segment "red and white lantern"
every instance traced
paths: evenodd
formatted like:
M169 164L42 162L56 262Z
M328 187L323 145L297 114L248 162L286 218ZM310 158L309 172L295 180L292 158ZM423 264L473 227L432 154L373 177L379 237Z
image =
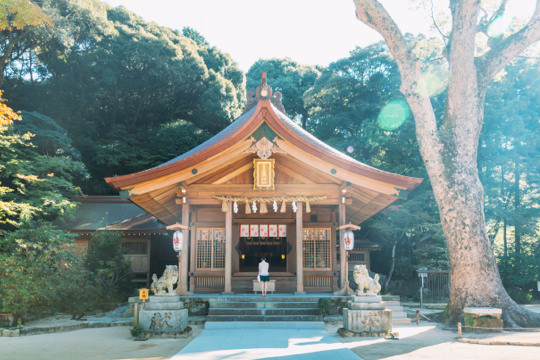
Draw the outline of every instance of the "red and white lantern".
M173 237L173 246L175 251L178 252L182 251L183 247L184 237L183 232L179 230L178 230L174 232Z

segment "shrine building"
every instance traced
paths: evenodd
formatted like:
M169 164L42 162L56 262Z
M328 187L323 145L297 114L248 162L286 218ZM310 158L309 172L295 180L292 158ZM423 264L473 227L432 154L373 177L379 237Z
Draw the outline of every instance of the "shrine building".
M270 273L278 293L328 292L344 289L346 277L340 278L339 274L346 273L346 252L339 239L338 227L347 223L359 224L381 211L419 185L422 180L382 171L357 161L315 138L289 118L281 102L281 92L271 90L264 73L262 83L254 92L249 91L247 105L242 115L221 132L193 149L163 164L140 172L105 179L107 183L132 202L166 225L181 224L184 242L179 258L179 294L210 292L243 293L252 291L252 280L256 278L261 257L265 257L270 264ZM369 245L364 253L369 257Z

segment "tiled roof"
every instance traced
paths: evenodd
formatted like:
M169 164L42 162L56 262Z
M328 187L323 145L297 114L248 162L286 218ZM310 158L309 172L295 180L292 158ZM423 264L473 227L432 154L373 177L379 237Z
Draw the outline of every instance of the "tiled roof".
M72 220L62 223L56 224L61 228L66 230L75 231L115 230L126 231L165 231L165 226L154 217L130 201L111 196L112 197L99 196L101 197L94 197L90 196L77 199L80 204Z

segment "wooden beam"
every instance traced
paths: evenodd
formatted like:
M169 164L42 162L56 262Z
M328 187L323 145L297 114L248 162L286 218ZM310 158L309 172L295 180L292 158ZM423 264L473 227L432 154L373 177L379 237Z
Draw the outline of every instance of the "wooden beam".
M395 196L399 193L396 185L371 178L367 176L357 174L348 170L339 167L334 164L325 161L303 150L298 148L287 142L279 139L275 139L279 147L286 151L289 156L293 157L306 164L325 173L333 176L341 181L348 181L352 184L381 193Z
M222 177L218 180L214 181L213 184L223 184L237 176L253 168L253 164L250 160L250 163L246 164L227 174Z
M277 171L282 172L287 175L294 179L299 181L301 183L311 184L315 183L315 182L307 177L302 175L296 171L284 165L283 163L279 162L280 163L276 163L276 173L279 172Z
M192 184L189 188L189 193L211 193L217 195L229 195L229 193L254 193L261 197L267 196L266 194L271 193L268 191L253 191L253 184ZM339 191L339 185L335 184L276 184L275 187L274 193L285 193L289 195L316 195L337 194Z
M215 171L216 169L224 166L237 156L241 155L243 151L250 146L250 141L242 141L232 146L226 150L210 158L204 160L194 165L164 176L148 181L131 185L130 195L140 195L168 186L177 184L193 177L202 175L209 172ZM196 174L193 173L194 169L197 170Z

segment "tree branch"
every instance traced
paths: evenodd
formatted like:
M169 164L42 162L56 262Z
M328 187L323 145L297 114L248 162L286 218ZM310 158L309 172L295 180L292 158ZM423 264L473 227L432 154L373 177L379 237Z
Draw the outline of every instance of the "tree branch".
M477 59L478 77L479 89L485 90L495 75L502 70L511 60L533 43L540 40L540 0L537 0L535 10L529 22L520 30L507 38L495 43L496 45L481 57Z
M482 8L480 8L480 10L483 14L479 21L478 27L478 31L486 33L486 30L490 23L500 16L504 14L508 0L502 0L501 3L496 11L488 18L488 14L486 10Z
M422 154L434 160L429 162L431 167L442 160L433 154L439 153L442 147L438 134L436 120L432 105L422 82L421 63L412 52L398 26L378 0L353 0L355 5L357 18L382 35L399 68L402 82L400 90L405 96L415 118L417 136Z

